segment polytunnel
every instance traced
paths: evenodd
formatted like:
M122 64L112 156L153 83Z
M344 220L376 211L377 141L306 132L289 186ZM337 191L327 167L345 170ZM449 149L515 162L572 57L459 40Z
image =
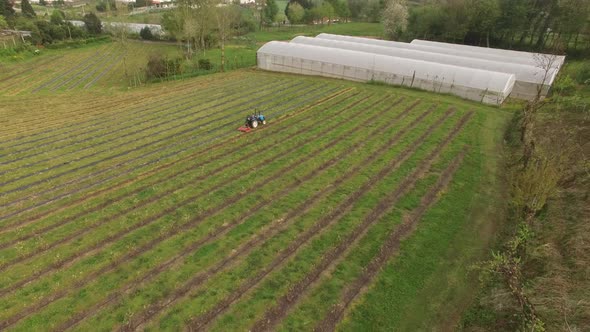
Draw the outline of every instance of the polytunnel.
M551 67L556 68L559 70L565 61L565 56L554 55L548 54L527 52L494 48L481 47L468 45L456 44L423 40L415 39L410 43L413 44L435 47L456 49L481 54L489 54L514 58L520 58L530 62L530 65L537 67L547 67L548 62L550 62Z
M262 46L257 53L258 67L265 70L310 75L314 75L360 81L378 81L394 85L401 85L441 93L450 93L467 99L495 105L499 105L511 94L515 81L515 75L462 67L405 58L319 46L272 41Z
M447 44L449 47L439 47L422 45L418 43L407 43L366 38L322 33L316 36L316 38L324 39L345 41L386 47L401 48L417 50L427 52L467 57L487 60L500 62L508 64L511 63L544 68L549 67L541 65L548 60L546 58L535 56L531 53L531 57L515 57L508 55L503 55L493 54L489 52L481 52L471 51L455 47L458 44ZM559 64L562 60L558 55L553 63ZM556 66L558 71L561 66Z
M539 88L541 88L541 95L545 96L548 92L557 72L556 68L546 71L539 68L520 64L507 63L460 56L428 52L409 48L387 47L370 44L364 44L339 40L335 40L300 36L293 39L290 43L296 43L336 48L379 54L423 61L434 62L450 65L501 72L509 74L514 74L516 79L514 89L512 90L511 97L522 99L531 100L536 97Z

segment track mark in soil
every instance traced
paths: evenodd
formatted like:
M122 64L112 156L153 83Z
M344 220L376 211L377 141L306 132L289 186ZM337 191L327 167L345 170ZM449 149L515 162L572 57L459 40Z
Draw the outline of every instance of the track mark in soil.
M372 260L363 270L362 274L349 285L345 288L340 297L338 304L334 305L323 320L315 327L314 331L334 331L337 325L342 319L347 309L355 298L357 298L361 295L361 291L371 284L379 272L392 257L397 254L402 241L410 236L416 229L425 212L438 201L439 195L447 188L455 173L459 168L468 149L464 148L453 160L442 173L437 182L422 198L419 206L403 218L403 222L394 229L380 249L378 254Z
M447 118L455 111L450 109L427 129L421 137L416 140L403 152L397 155L395 159L391 160L384 168L356 191L347 197L339 206L335 208L297 238L285 249L278 253L276 258L266 267L256 275L249 279L244 283L233 293L221 301L211 309L204 314L189 321L189 330L201 330L206 329L207 325L224 312L235 302L249 290L254 287L270 273L296 253L298 249L306 243L313 237L341 218L351 209L355 202L370 190L383 178L398 168L412 153L416 151L431 133ZM407 127L399 132L389 140L385 147L391 146L397 142L403 135L420 123L429 112L426 112L417 118ZM381 154L377 151L376 155ZM433 108L428 111L432 112Z
M255 206L231 222L227 222L221 227L212 232L205 238L197 241L187 247L180 253L163 264L151 270L139 280L112 294L104 301L100 303L94 308L76 315L57 330L64 330L76 324L85 318L94 314L107 305L121 298L122 295L131 293L142 283L149 281L163 271L169 269L180 260L200 248L207 243L213 241L245 221L265 206L270 205L271 199L260 202ZM202 274L196 276L183 286L178 288L170 297L151 304L141 313L134 315L133 320L123 328L127 329L131 326L138 326L155 314L173 303L192 288L201 283L203 279L214 274L238 257L244 254L273 233L278 226L284 227L293 216L289 214L279 225L275 224L261 233L253 240L235 251L231 255ZM284 189L279 193L273 196L273 200L283 197L303 183L310 180L338 162L338 160L357 148L365 142L359 142L349 148L338 156L326 162L313 171ZM370 122L366 121L350 131L349 135L361 129ZM308 203L294 210L299 214L309 207ZM387 112L403 101L402 98L381 113ZM393 126L393 122L378 130L381 131ZM334 142L329 146L334 146L338 142ZM402 113L408 113L409 109Z
M298 302L308 290L309 286L319 278L323 271L329 268L336 259L337 259L349 249L350 245L357 241L367 231L370 226L384 215L396 204L399 199L413 188L418 181L440 155L442 151L458 134L474 113L470 112L463 116L445 139L437 145L435 149L427 156L417 169L404 179L402 183L389 195L380 201L375 209L371 211L359 226L334 248L325 253L319 263L307 274L299 281L294 286L290 287L287 293L278 299L276 305L266 311L262 319L258 320L252 327L251 331L267 331L273 329L287 314Z

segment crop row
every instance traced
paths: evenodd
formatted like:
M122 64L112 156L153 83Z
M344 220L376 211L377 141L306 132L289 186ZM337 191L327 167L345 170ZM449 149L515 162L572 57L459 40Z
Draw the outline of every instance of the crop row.
M89 179L89 185L93 187L104 182L132 172L136 172L139 170L138 166L144 167L158 162L162 162L170 158L174 158L180 153L214 140L230 135L234 134L234 129L226 126L234 126L236 122L241 116L235 114L234 119L205 131L200 136L195 136L192 132L208 125L199 125L182 130L182 132L169 133L163 138L158 139L159 142L165 141L168 145L159 146L154 150L136 156L142 147L154 145L155 140L151 139L146 143L141 146L106 157L110 160L120 156L124 156L123 161L113 165L104 166L95 172L89 174L86 173L81 177L68 181L57 183L55 181L39 180L34 183L35 187L35 194L41 197L46 192L52 194L50 199L55 200L56 189L67 189L75 184L74 190L80 191L84 184L81 180ZM290 100L288 110L315 99L326 93L326 90L320 88L311 95L297 97ZM62 171L49 180L94 166L99 161L93 161L89 164L79 166L72 170ZM262 103L258 103L258 106L268 104L274 104L281 103L281 100L269 99ZM156 159L145 161L145 158L163 151L167 151L167 155L158 155ZM188 142L197 140L196 144L187 146L178 144L179 141ZM120 173L111 176L108 171L116 167ZM50 187L45 192L36 184L43 183L45 187ZM245 101L236 106L251 105L252 101ZM31 188L32 184L23 185L17 190ZM106 179L96 178L100 174L109 174ZM177 136L183 132L189 136L188 138ZM34 207L45 205L43 201L37 203ZM173 143L165 140L169 138L174 139ZM227 118L232 115L223 115L222 118ZM72 193L66 191L66 196ZM232 110L231 106L225 110ZM30 208L20 209L23 210L30 210ZM120 167L126 165L127 169ZM224 133L219 135L219 130ZM140 162L139 166L134 163ZM251 106L244 109L251 109ZM269 113L272 117L273 112ZM11 191L17 191L16 188ZM133 152L136 154L129 154Z
M225 203L225 204L217 205L220 206L216 209L222 209L222 210L228 206L226 201L232 201L232 199L227 199L229 200L222 200L221 203ZM274 172L274 177L277 179L281 178L279 177L285 172L283 171L279 172ZM210 216L211 212L211 211L208 212L203 212L203 216L199 218L201 218L202 221L205 216ZM243 198L246 196L246 192L240 192L242 193L237 194ZM274 164L271 160L268 165L265 167L270 167ZM305 161L296 161L300 164L301 164ZM244 165L246 169L250 166L248 165ZM195 190L192 188L186 188L189 190ZM147 233L153 235L159 233ZM258 182L266 183L266 181L260 181ZM294 147L299 147L296 143ZM312 158L311 154L308 158ZM233 198L237 201L239 199L235 198ZM169 219L167 216L165 219ZM286 160L287 162L290 160ZM208 223L208 220L206 217L207 221ZM282 161L285 162L285 160Z
M184 141L195 144L181 146L175 143L158 147L157 149L147 152L138 156L128 154L127 159L117 164L99 169L95 172L85 175L72 181L59 184L53 183L47 183L50 189L43 191L38 188L36 193L38 196L50 191L52 193L51 197L48 201L54 201L65 196L69 196L73 193L77 193L83 190L95 187L105 182L127 174L141 170L138 166L145 167L155 163L163 162L169 159L177 159L179 153L184 153L209 142L228 136L234 136L234 129L228 129L227 126L231 125L235 125L236 119L226 123L224 127L215 127L206 131L200 136L191 136ZM294 98L289 101L287 110L293 109L302 105L309 103L308 99L312 100L319 97L324 94L330 94L334 92L334 88L327 92L320 88L315 94ZM23 209L22 211L29 210L46 204L46 201L39 201L34 206ZM120 173L109 175L108 170L117 167ZM60 189L71 190L56 196L56 189ZM259 105L272 102L281 102L281 100L269 100ZM90 184L86 185L79 181L89 179ZM96 178L100 174L108 174L106 178ZM158 157L146 161L145 158L154 155ZM216 133L222 129L224 134L211 135ZM168 152L164 155L156 155L158 152ZM69 189L68 186L72 187L72 183L77 184L73 189ZM139 165L129 163L139 161ZM128 169L122 168L124 164ZM195 128L200 130L201 126ZM135 152L139 148L134 148ZM249 103L245 102L240 105ZM183 138L173 137L179 139Z
M204 247L199 256L195 254L192 259L187 260L179 273L169 270L150 284L162 285L164 280L171 282L166 284L173 288L161 290L152 290L149 283L140 291L136 290L129 294L133 299L121 306L127 311L131 305L142 314L137 315L133 309L131 318L139 317L136 322L133 318L128 326L132 329L143 328L144 320L152 317L161 310L167 310L176 313L182 311L186 314L196 311L203 312L202 302L189 308L184 302L188 299L198 298L209 301L209 296L219 299L220 293L224 293L224 281L234 283L240 280L251 286L253 282L265 277L271 269L280 266L282 261L290 256L325 227L329 225L340 225L341 220L337 222L335 216L352 211L363 211L363 209L354 209L353 205L359 198L362 193L369 194L374 190L374 186L382 183L383 178L374 169L370 169L370 163L361 162L354 168L354 173L348 175L349 186L344 188L335 188L335 194L329 195L325 192L308 200L291 200L285 203L296 204L288 208L281 206L276 211L287 211L287 216L279 213L276 223L291 228L265 238L276 246L259 249L245 258L233 254L251 246L252 242L236 248L236 244L252 238L246 234L234 233L233 237L225 240L224 250L229 259L219 262L220 252L208 252ZM203 315L204 321L217 315L231 302L231 297L236 296L235 291L229 298L221 299L214 308ZM224 280L217 274L237 263L242 266L244 275L235 275ZM405 130L404 133L388 142L383 149L366 149L372 154L376 150L382 153L391 153L391 149L404 134L411 134L410 130ZM368 174L373 174L372 179L368 185L357 185L363 178L357 172L362 172L369 168ZM254 271L256 265L260 265L259 260L273 258L272 262L267 269L262 269L259 274ZM153 301L154 295L163 292L164 297L153 306L149 306L145 311L141 310L147 301ZM391 172L393 167L400 167L401 158L394 158L396 162L392 162L385 172ZM406 141L403 145L407 151L414 150L417 142L410 144ZM409 128L423 123L424 117L417 117ZM183 283L177 279L196 274L189 282ZM202 273L204 263L215 262L216 264ZM96 319L88 323L92 324L102 321L106 317L101 315ZM272 292L265 292L262 298L273 299ZM302 224L302 214L307 223L316 223L316 226ZM318 185L315 190L323 188L331 190L331 186L325 187ZM283 251L277 250L276 244L284 247ZM195 319L193 327L199 328L199 324ZM276 202L273 197L272 206L276 203L281 205L281 201ZM260 255L260 250L265 250L267 255ZM118 317L116 313L108 317L112 319ZM292 222L298 222L298 226L288 225ZM306 197L305 193L299 193L298 197ZM247 280L243 276L255 274ZM326 213L324 207L329 207L330 213ZM288 216L296 216L295 221L291 220ZM251 303L249 307L262 307ZM300 236L295 236L294 232L301 232ZM174 322L182 325L184 320ZM309 254L304 261L314 256ZM253 218L249 222L253 222L258 218ZM384 158L377 153L377 158ZM351 188L361 188L356 191ZM342 167L351 163L345 163ZM354 158L358 157L348 154ZM326 199L330 200L328 205ZM171 326L160 326L164 328Z
M62 98L72 99L65 96L48 102L47 97L34 101L39 103L48 104L45 109L22 109L22 100L15 101L10 108L19 109L7 120L15 123L9 123L3 134L11 134L12 138L3 140L0 144L1 149L13 149L20 146L37 142L60 135L77 133L82 134L88 129L99 123L99 119L107 122L115 120L118 115L112 110L129 111L152 104L163 105L173 103L175 99L182 99L195 93L194 90L209 89L212 81L218 89L231 88L233 84L220 84L219 80L207 80L203 79L194 83L176 87L172 90L163 91L159 89L157 93L151 91L125 94L123 97L110 99L106 103L103 96L87 97L81 102L67 100L65 106ZM243 77L239 75L232 75L232 80L243 81ZM32 131L28 128L43 128L40 130ZM22 134L18 132L25 130Z

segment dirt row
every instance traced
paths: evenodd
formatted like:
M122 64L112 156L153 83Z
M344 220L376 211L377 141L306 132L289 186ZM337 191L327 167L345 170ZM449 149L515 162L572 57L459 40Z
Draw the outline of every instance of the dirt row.
M441 174L437 182L422 198L419 206L412 211L409 215L404 216L402 223L395 228L380 249L378 254L372 260L363 271L361 275L343 290L338 304L334 305L324 319L315 327L314 331L334 331L337 325L342 319L345 312L354 299L358 297L362 289L366 289L385 265L399 250L401 241L409 237L416 229L420 220L426 211L440 198L440 194L446 190L454 175L459 168L467 151L466 147L452 161Z
M184 143L182 148L170 152L170 146L165 145L136 157L122 161L116 164L101 169L93 173L90 173L78 178L53 186L49 189L42 191L38 190L34 196L27 196L26 199L37 199L36 203L4 215L0 217L1 220L29 211L91 188L95 187L109 181L136 171L141 167L145 167L153 164L158 163L167 158L177 156L178 154L209 143L216 140L235 135L233 131L228 131L226 128L235 124L233 119L228 122L212 128L201 133L201 136L193 136L183 142L186 143L193 141L204 135L208 135L217 132L222 131L224 133L204 140L202 139L195 143L190 145ZM49 193L72 184L78 185L75 189L59 194L53 193L53 196L44 200L39 200L39 196ZM163 155L159 155L154 159L133 166L126 170L120 167L164 151L168 152ZM326 93L330 95L322 100L326 99L335 94L338 88L327 91L320 90L316 95L301 96L302 103L308 103L308 98L314 98ZM154 143L152 142L143 145L107 158L111 159L125 155ZM93 166L99 162L94 162L61 173L71 173L78 170ZM95 179L98 175L106 173L115 169L118 171L114 174L101 179ZM10 225L0 228L0 232L4 232L8 228L15 228ZM83 179L91 181L89 184L82 184ZM177 133L169 136L178 140ZM195 130L199 129L206 125L200 125ZM247 101L237 106L248 104ZM50 177L55 179L60 174ZM170 145L175 147L178 145L173 143ZM49 179L44 179L39 181L44 182ZM251 109L247 106L244 110ZM272 100L268 100L266 103L272 102ZM31 187L30 183L27 187Z
M333 262L346 252L357 240L361 238L368 228L387 213L397 202L401 197L410 191L438 157L445 146L453 140L471 117L473 113L467 113L457 124L453 130L447 136L424 160L420 165L410 176L406 177L400 185L389 195L381 200L376 207L351 234L341 241L339 245L323 255L319 263L307 274L301 280L291 287L290 286L288 293L276 300L276 305L268 309L260 320L253 325L251 331L266 331L270 330L279 323L304 295L311 284L317 280L323 272L331 266ZM420 139L425 139L428 137L424 135Z
M351 210L354 203L373 188L383 178L395 170L423 143L418 140L410 145L405 151L397 156L390 162L378 173L356 191L350 195L315 224L309 228L297 238L286 248L277 254L276 258L266 267L256 275L249 279L244 283L233 293L221 301L215 306L204 314L191 320L189 324L189 329L194 330L206 329L206 326L218 316L228 309L230 305L236 301L248 291L254 287L270 273L285 262L288 258L293 256L300 248L312 238L344 216L347 212ZM398 132L388 140L387 144L375 152L375 155L379 155L393 146L402 137L413 128L419 124L427 115L433 112L434 106L419 116L406 127ZM433 125L424 133L428 135L432 133L437 126ZM440 118L445 118L449 116L451 112L445 112L446 116Z
M87 225L83 228L54 242L29 253L29 254L21 256L14 260L0 265L0 272L1 272L14 265L25 261L64 243L70 242L76 238L88 233L101 226L105 223L119 218L127 214L132 211L140 209L154 203L158 200L171 194L180 188L172 188L155 196L146 202L134 206L128 209L111 216L106 216L93 224ZM147 225L163 216L172 212L183 206L225 186L230 184L247 175L245 174L236 174L220 183L213 188L190 197L185 198L183 201L155 216L145 223L141 223L134 225L104 241L96 244L99 248L105 245L121 238L129 233ZM324 131L315 136L309 138L301 144L274 156L258 162L253 168L256 169L291 154L302 147L301 146L312 142L334 130L339 126L352 120L348 118L344 118L343 120L332 125ZM188 184L183 185L194 185L231 167L235 167L237 163L246 160L255 158L257 154L249 154L242 157L239 161L227 164L207 173L197 177ZM181 173L187 173L199 166L191 165L180 172L166 178L159 180L160 183L168 181L172 178L177 176ZM370 97L366 97L342 109L338 114L359 104ZM155 184L151 183L135 191L140 192L146 188L152 187ZM205 165L218 158L210 158L200 164ZM275 141L275 146L286 143L288 139L281 142ZM384 100L384 98L375 102L370 106L375 106ZM272 148L272 145L266 145L265 148ZM125 196L132 195L125 192ZM82 251L78 254L85 255ZM0 297L4 292L0 291ZM79 217L84 217L85 213Z
M223 96L228 93L226 89L221 88L219 89L209 89L200 93L193 94L187 97L145 107L144 101L133 111L125 111L123 118L120 113L107 121L100 121L91 125L83 127L84 129L77 127L71 131L60 131L58 138L51 140L37 139L29 141L35 143L33 148L28 146L19 151L13 151L9 154L3 155L3 157L25 153L25 155L20 155L16 158L1 162L0 165L8 165L43 154L67 148L71 145L83 143L97 138L98 134L101 136L111 135L129 129L135 128L144 124L152 122L156 119L160 119L162 114L172 118L176 114L183 113L192 108L186 108L186 106L192 107L219 100L219 96ZM36 164L44 162L50 159L36 160L32 163L19 166L20 167L29 167ZM262 86L263 89L269 86L277 87L277 83L273 81L267 85ZM63 145L51 148L48 146L63 142ZM96 106L102 108L109 107L108 105L101 104ZM103 143L96 143L85 148L90 148ZM238 85L233 93L241 92ZM59 158L67 154L53 156L52 158ZM21 146L24 144L16 144L11 147ZM250 93L255 90L245 91L245 94ZM73 131L75 133L67 136L63 134L68 134ZM106 128L108 132L100 132ZM81 139L80 136L88 136ZM287 83L278 84L280 86ZM204 101L202 97L207 97ZM113 130L113 126L118 127ZM105 116L100 119L104 120Z
M161 242L196 226L208 218L222 211L244 197L250 194L248 191L243 191L232 196L221 204L204 211L186 223L173 229L168 233L162 234L143 245L123 255L97 271L91 273L66 290L60 291L38 301L28 308L8 319L4 322L0 323L0 328L4 328L14 324L23 318L39 310L58 299L63 297L72 291L79 288L103 274L111 271L115 269L120 265L132 259L153 248ZM260 181L252 186L257 187L280 178L284 174L286 170L299 166L329 147L327 146L312 153L277 171L271 176ZM72 259L77 259L83 256L87 256L90 252L81 252L76 255L67 261L67 266L65 261L52 265L50 270L55 270L67 267L72 264ZM149 218L148 221L154 220L165 215L173 212L177 207L167 209L156 216ZM106 244L101 242L91 248L93 250L98 250ZM269 163L280 156L276 156L264 162ZM202 194L205 195L217 189L213 188ZM47 268L42 275L50 272ZM139 224L146 224L145 220ZM285 153L284 156L289 155L289 153ZM18 283L22 284L25 280ZM29 279L25 284L31 281ZM35 279L40 276L36 275ZM332 146L331 142L328 146Z
M7 181L0 183L1 187L30 177L37 176L55 169L67 166L73 163L77 163L100 154L114 150L118 148L127 146L133 143L152 136L170 131L170 130L185 126L189 123L195 123L198 125L184 129L179 132L146 143L90 163L81 165L73 169L69 169L62 172L43 179L40 179L0 193L0 198L8 194L30 188L38 184L53 180L76 171L90 167L105 161L111 160L118 157L123 156L135 151L138 151L148 146L154 146L156 144L181 135L193 132L204 126L203 122L199 122L199 120L206 120L206 123L215 122L237 116L232 112L229 114L225 114L218 117L214 118L209 114L202 115L192 121L180 123L173 127L154 132L139 138L122 142L117 145L101 150L92 152L91 154L82 156L53 166L48 167L42 170L17 177L14 177ZM226 100L199 110L199 113L229 104ZM282 90L269 92L259 97L270 96L274 93L281 93L297 87L290 86ZM249 103L251 99L247 98L250 96L246 91L240 99L245 99L244 104ZM232 105L221 111L219 113L230 110L235 107L239 107L239 105ZM180 110L182 112L192 110L190 106ZM176 121L175 117L166 121L172 122ZM194 114L190 112L184 116L189 117Z
M33 223L52 214L60 213L68 208L80 205L95 197L112 193L116 190L120 189L138 181L154 175L164 170L172 167L181 162L193 160L201 156L205 153L209 154L213 151L236 143L234 142L242 136L231 136L230 138L221 141L189 155L182 159L162 164L155 168L143 173L139 174L135 178L125 180L116 184L110 186L87 194L75 201L58 207L53 210L43 212L20 222L20 227ZM352 89L347 88L315 102L300 110L297 114L302 114L305 112L352 91ZM259 128L256 132L265 131L273 127L284 121L290 121L293 116L287 115L273 120L273 124L263 128ZM79 188L66 194L73 195L83 189ZM52 201L62 198L61 196L56 196Z
M112 304L123 295L132 293L136 289L155 277L160 273L170 269L182 259L205 245L217 239L244 222L266 206L271 204L271 200L262 200L253 207L232 221L227 221L220 227L209 233L207 237L194 242L177 255L159 266L151 270L139 280L131 283L123 289L115 292L106 300L85 312L82 312L76 315L63 326L68 327L79 322L80 320L96 313L108 304ZM172 294L173 298L167 298L152 304L143 312L135 315L129 326L133 326L141 324L152 315L168 306L175 300L183 295L183 290L189 291L192 287L201 282L209 276L215 273L213 270L217 270L228 264L232 260L227 258L219 264L193 279L181 288L179 288ZM299 179L291 185L286 187L279 193L273 196L272 202L285 196L304 183L316 177L331 166L335 165L338 161L364 142L359 142L342 153L338 156L327 161L310 173ZM255 243L249 242L249 244L239 250L234 251L231 256L235 258L253 247ZM365 121L357 126L349 132L349 135L362 129L369 121ZM330 142L323 150L327 150L336 145L345 138ZM385 113L390 111L402 101L402 98L388 108L383 110L381 113ZM262 232L265 234L271 234L274 226ZM288 222L284 218L280 224L282 228ZM257 243L265 237L262 235ZM392 122L385 127L393 126ZM300 213L304 209L296 209ZM275 224L275 227L280 226Z
M171 175L164 178L156 178L155 182L147 183L129 192L125 192L118 195L108 195L108 198L97 205L71 216L62 219L58 222L32 232L30 232L16 239L0 244L0 249L12 246L19 242L27 240L34 237L37 237L47 232L68 224L91 213L99 211L116 202L127 197L137 194L149 188L166 182L172 179L231 155L242 149L242 146L237 146L220 154L210 157L209 154L220 145L226 145L228 142L221 142L216 145L188 156L180 160L176 160L167 164L161 165L147 173L128 181L137 182L151 176L156 175L160 172L178 164L187 162L201 157L206 153L208 154L207 158L199 161L197 164L190 164L179 171ZM255 153L246 155L233 162L217 168L200 177L195 180L202 180L211 176L217 174L246 160L257 157ZM144 207L169 194L179 188L173 188L157 195L150 199L129 209L121 212L127 213L132 210ZM271 149L279 144L285 144L293 138L307 130L307 128L301 128L286 139L277 140L258 149ZM359 94L355 93L348 96L342 99L332 106L337 106ZM294 120L290 120L290 125L295 125L308 119L304 117ZM331 119L340 114L354 105L343 108L332 116L328 117L327 120ZM272 124L265 128L276 126L283 121L274 119ZM109 188L109 193L112 193L114 188L122 188L119 186ZM358 100L357 104L369 98L369 97ZM115 218L118 216L112 216L108 218ZM276 132L270 134L275 136Z

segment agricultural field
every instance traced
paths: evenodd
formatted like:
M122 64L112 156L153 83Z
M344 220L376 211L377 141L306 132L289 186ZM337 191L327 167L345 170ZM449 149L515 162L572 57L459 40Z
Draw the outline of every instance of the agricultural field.
M81 86L93 80L81 73L65 84L49 73L33 85L28 71L9 79L23 82L18 89L31 92L25 96L2 96L0 113L0 330L153 330L313 330L418 329L444 321L461 310L471 281L469 264L486 252L498 206L497 159L503 130L511 113L450 97L383 86L261 72L248 69L107 94L68 91L68 86ZM260 109L270 122L248 134L236 131L248 113ZM41 95L32 93L36 89L60 93ZM120 53L104 45L102 52Z
M0 64L0 95L8 96L12 95L49 94L60 92L114 88L121 89L128 86L133 86L133 81L144 80L144 69L147 63L148 56L153 53L178 55L178 46L149 43L144 43L130 40L123 44L116 42L109 42L96 45L91 45L78 49L56 50L42 50L43 55L26 61L19 61Z

